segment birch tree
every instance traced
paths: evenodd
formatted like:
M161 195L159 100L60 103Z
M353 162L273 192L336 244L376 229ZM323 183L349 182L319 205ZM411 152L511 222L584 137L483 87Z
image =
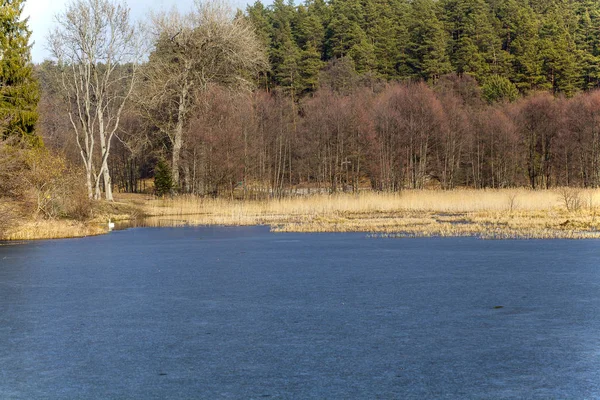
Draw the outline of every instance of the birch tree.
M173 182L175 187L180 187L180 163L184 130L192 111L211 84L217 84L232 88L251 88L254 74L267 68L266 55L253 28L245 18L232 18L232 13L226 5L218 0L214 0L207 3L196 2L196 7L192 12L185 14L174 11L154 16L153 21L155 46L144 69L144 83L141 89L140 102L146 116L169 140L171 146Z
M109 159L112 139L118 131L124 106L131 94L136 80L138 67L142 51L135 28L130 21L129 10L125 3L118 0L73 0L62 14L56 16L57 26L50 36L49 47L60 68L62 86L71 123L76 136L78 148L86 171L88 196L98 199L101 197L101 184L103 183L106 200L113 201L109 163Z

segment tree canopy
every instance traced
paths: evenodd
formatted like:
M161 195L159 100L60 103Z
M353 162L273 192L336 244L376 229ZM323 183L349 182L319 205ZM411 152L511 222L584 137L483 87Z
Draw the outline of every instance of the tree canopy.
M523 93L539 90L549 90L571 96L577 91L597 87L600 83L600 2L586 0L552 0L540 2L525 0L340 0L309 0L300 5L278 0L268 7L258 1L246 9L246 16L254 25L264 45L268 47L272 73L261 84L266 87L279 86L287 90L304 93L316 90L318 71L334 59L350 57L357 73L371 75L384 80L422 79L433 82L446 73L473 76L482 85L489 80L506 79Z

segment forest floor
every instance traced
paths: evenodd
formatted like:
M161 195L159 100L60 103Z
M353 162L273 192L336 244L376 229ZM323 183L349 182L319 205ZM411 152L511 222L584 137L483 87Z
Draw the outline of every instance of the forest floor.
M394 194L364 191L358 194L317 195L266 200L233 200L177 196L173 198L157 198L147 195L116 194L114 203L99 202L94 209L94 218L84 223L65 220L50 220L28 221L9 231L5 239L33 239L88 236L107 232L109 220L123 226L254 225L269 225L274 232L363 232L383 237L473 236L486 239L531 238L566 238L573 239L600 238L600 190L564 189L537 191L521 189L483 190L409 190Z

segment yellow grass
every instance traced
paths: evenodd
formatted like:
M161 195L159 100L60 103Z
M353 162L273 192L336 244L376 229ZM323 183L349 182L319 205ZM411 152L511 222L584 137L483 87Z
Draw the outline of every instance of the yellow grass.
M108 219L113 221L135 219L125 224L150 226L221 225L269 225L275 232L366 232L373 235L393 237L434 236L475 236L483 238L600 238L600 190L576 190L568 192L577 199L577 207L566 208L565 190L534 191L523 189L485 190L464 190L449 191L434 190L406 191L394 194L365 191L357 194L318 195L266 200L234 200L203 198L188 196L160 199L145 195L119 195L116 202L99 204L95 207L94 218L86 223L61 220L21 221L16 228L9 230L2 239L18 240L88 236L106 233Z
M39 220L35 221L28 221L21 223L16 227L8 230L2 239L7 240L26 240L49 239L67 238L76 237L81 237L104 234L108 230L102 225L85 223L81 222L64 220Z
M138 201L145 214L155 217L146 221L147 225L155 226L208 225L244 225L267 224L276 232L364 232L396 236L477 236L485 238L600 238L600 222L597 217L600 205L600 190L576 190L576 194L579 204L577 210L566 210L563 190L537 191L522 189L503 190L407 191L396 194L365 192L358 194L319 195L258 201L248 201L217 199L206 199L182 196L171 199L162 199Z

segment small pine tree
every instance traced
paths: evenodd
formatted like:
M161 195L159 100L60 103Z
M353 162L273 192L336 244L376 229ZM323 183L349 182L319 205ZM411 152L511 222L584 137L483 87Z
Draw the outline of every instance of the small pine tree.
M155 187L155 191L158 196L163 196L167 194L170 194L173 188L173 182L172 177L171 170L168 164L165 160L161 158L158 162L155 168L155 176L154 181Z
M483 96L488 103L503 102L511 102L516 100L519 96L519 92L515 85L507 78L497 75L493 75L485 81L482 87Z
M33 75L33 66L31 61L29 40L31 33L27 26L27 19L22 20L21 16L23 9L24 0L2 1L0 8L0 122L3 126L2 137L16 136L25 139L31 146L38 147L42 145L41 138L33 132L38 119L37 106L39 99L39 86Z

